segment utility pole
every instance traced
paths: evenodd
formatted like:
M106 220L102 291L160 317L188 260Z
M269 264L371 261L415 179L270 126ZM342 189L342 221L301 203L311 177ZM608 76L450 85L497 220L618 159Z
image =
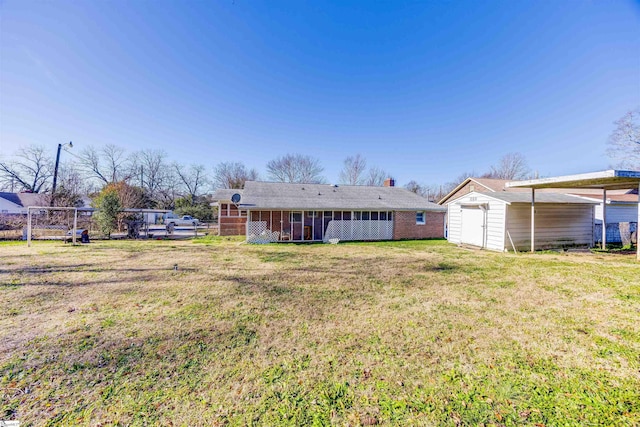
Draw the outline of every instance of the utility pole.
M62 144L58 144L57 153L54 171L52 191L50 205L52 208L54 205L55 194L57 183L57 177L59 165L60 154L62 147L68 145L72 149L73 145L71 141L68 143Z

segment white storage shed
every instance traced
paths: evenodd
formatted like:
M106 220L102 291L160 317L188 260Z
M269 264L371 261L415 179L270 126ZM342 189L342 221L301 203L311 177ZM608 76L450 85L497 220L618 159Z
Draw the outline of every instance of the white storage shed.
M466 244L497 251L528 250L531 244L531 194L513 192L480 193L472 192L453 201L448 204L448 241L458 244ZM573 246L593 246L594 208L598 201L564 194L545 193L536 195L535 216L536 225L535 232L535 249L542 249Z

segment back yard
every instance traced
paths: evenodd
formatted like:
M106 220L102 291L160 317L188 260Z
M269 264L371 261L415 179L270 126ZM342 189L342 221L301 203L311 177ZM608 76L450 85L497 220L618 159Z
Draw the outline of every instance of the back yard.
M640 265L630 256L562 254L510 255L462 250L441 240L327 245L245 245L236 240L214 238L195 241L97 242L75 248L58 243L0 244L0 419L18 419L24 425L378 425L640 425Z

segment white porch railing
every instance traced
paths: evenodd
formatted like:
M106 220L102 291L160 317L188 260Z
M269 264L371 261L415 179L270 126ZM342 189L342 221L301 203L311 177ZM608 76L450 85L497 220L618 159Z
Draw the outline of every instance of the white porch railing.
M330 239L338 239L343 241L378 240L391 240L393 237L393 221L377 220L331 220L328 224L323 240L326 242Z
M280 232L273 232L267 229L267 221L249 221L247 227L248 227L247 234L247 243L252 243L261 244L277 242L279 240Z

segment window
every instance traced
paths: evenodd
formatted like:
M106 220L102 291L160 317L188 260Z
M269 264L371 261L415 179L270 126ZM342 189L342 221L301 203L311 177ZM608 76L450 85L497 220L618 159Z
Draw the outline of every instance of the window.
M328 218L331 219L332 217L332 211L324 211L324 218Z
M371 220L378 220L378 212L371 212Z
M307 217L310 218L318 218L318 212L314 211L307 211L306 214Z
M369 220L370 218L370 212L366 211L368 212L362 212L362 220Z
M294 223L295 222L300 223L298 222L302 222L302 213L300 212L291 212L290 215L290 222Z
M383 221L386 221L387 219L387 213L385 212L380 212L380 214L379 219Z
M353 215L353 219L356 220L361 220L361 214L363 213L359 212L354 212Z
M420 211L416 212L416 224L419 225L424 225L425 223L425 215L424 211Z

